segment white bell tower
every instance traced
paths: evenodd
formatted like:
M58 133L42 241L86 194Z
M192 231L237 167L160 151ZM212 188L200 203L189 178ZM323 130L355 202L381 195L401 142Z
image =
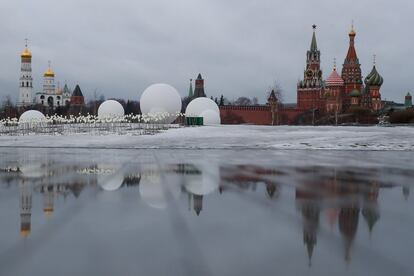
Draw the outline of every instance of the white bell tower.
M19 99L17 105L20 107L24 107L29 106L33 104L33 94L32 96L33 89L32 69L31 65L32 55L28 48L27 39L26 39L25 48L21 54L21 68L19 88Z

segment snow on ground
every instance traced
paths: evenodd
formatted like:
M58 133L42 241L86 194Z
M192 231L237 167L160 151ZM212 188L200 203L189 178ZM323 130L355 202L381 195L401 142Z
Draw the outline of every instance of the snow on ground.
M325 126L321 127L305 126L280 126L276 127L265 126L238 125L234 126L222 125L220 126L188 127L168 130L160 134L139 136L129 135L114 135L95 136L88 134L77 134L62 136L33 135L29 136L0 136L0 147L61 147L84 148L116 148L159 149L304 149L367 150L414 150L414 127L343 127Z

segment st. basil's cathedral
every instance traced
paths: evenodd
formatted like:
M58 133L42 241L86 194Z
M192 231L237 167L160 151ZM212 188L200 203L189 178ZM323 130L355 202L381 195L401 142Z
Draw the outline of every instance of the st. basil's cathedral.
M320 67L321 55L317 45L315 30L317 25L313 25L313 34L310 48L307 52L306 68L304 72L303 80L300 80L297 85L297 109L305 111L308 110L317 110L322 113L345 113L356 107L365 108L375 112L382 108L380 89L383 83L383 78L378 72L375 65L375 57L373 68L363 82L360 63L355 48L355 41L356 33L352 25L349 35L349 48L343 64L341 75L338 74L335 61L333 69L328 78L324 82L322 71Z
M316 119L332 123L332 115L344 114L340 120L345 123L348 117L348 122L352 122L355 113L368 114L363 120L373 124L384 107L385 102L381 100L380 89L383 83L383 77L377 72L374 55L374 63L371 72L363 80L359 59L355 47L355 40L356 34L353 25L349 33L349 46L340 74L337 69L335 60L332 71L325 81L321 67L321 53L318 47L316 37L316 25L313 25L313 33L310 48L306 54L306 65L302 79L297 82L297 104L282 104L276 98L274 92L270 93L266 105L239 106L235 105L221 105L220 110L222 123L233 124L245 123L263 125L294 124L308 124L311 117L314 125ZM406 98L407 106L411 106L411 95L407 94ZM338 116L334 117L338 120Z

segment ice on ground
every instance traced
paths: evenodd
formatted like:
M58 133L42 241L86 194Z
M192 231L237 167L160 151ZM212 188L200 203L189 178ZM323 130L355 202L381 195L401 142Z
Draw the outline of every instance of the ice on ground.
M218 126L188 127L168 130L159 134L146 136L122 135L113 134L100 136L96 136L85 134L76 134L64 136L35 135L31 136L0 136L0 147L51 147L84 148L169 149L289 149L348 150L394 150L409 151L414 150L414 127L343 127L325 126L321 127L305 126L262 126L240 125L231 126L226 125Z

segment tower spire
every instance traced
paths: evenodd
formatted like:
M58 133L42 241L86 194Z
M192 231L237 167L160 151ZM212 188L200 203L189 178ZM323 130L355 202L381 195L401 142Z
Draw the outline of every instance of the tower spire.
M190 85L189 89L188 98L192 98L193 96L193 89L192 84L192 80L190 77Z
M23 39L25 40L25 46L27 49L28 45L28 39L27 38Z
M337 68L336 62L336 58L334 58L334 61L333 70L336 71L336 66Z
M376 54L374 54L373 57L373 65L375 68L376 64Z
M313 30L313 34L311 44L310 51L317 51L317 50L316 33L315 35L316 27L317 27L314 23L312 26Z

